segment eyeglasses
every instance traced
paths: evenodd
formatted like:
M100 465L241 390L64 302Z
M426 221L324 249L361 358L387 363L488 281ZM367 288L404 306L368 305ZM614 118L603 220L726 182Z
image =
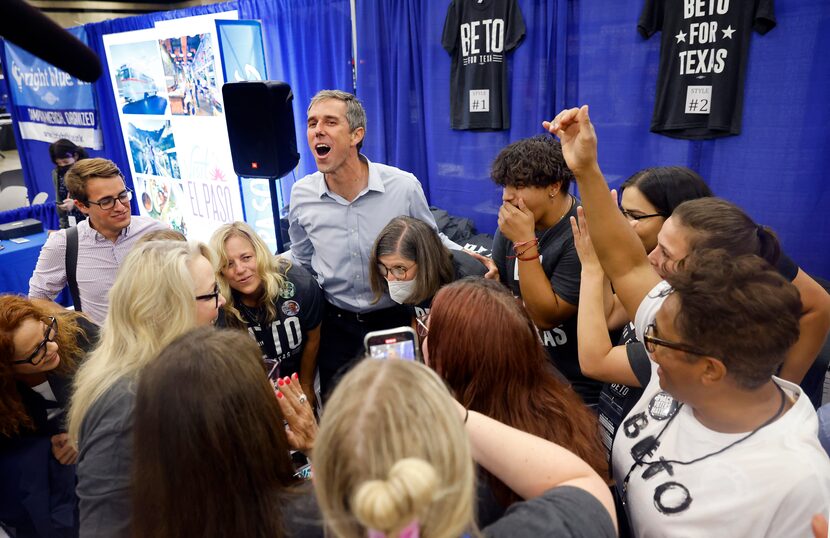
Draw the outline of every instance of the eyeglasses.
M655 352L656 346L661 346L696 355L706 356L710 356L709 353L697 347L682 343L678 343L665 340L655 337L656 327L655 322L647 326L643 339L646 350L651 353Z
M133 196L131 189L126 189L115 197L105 197L96 202L92 201L87 201L87 204L91 204L98 205L103 210L110 210L114 208L116 200L126 207Z
M220 292L218 284L214 284L214 289L212 293L198 296L195 297L196 300L201 301L205 301L214 300L215 304L214 308L218 308L218 299Z
M54 341L57 328L57 319L53 317L48 317L48 324L44 334L44 338L32 354L31 353L26 359L12 361L13 364L20 364L31 363L34 367L42 361L45 356L48 342Z
M414 264L408 268L401 266L395 266L391 268L387 268L386 266L381 263L377 263L377 268L381 276L386 278L390 272L395 278L400 280L405 279L408 271L412 269L415 264Z
M418 335L422 337L426 337L429 331L428 324L429 315L428 313L421 316L415 318L417 326L417 331Z
M659 217L664 217L664 215L660 213L657 213L641 215L632 213L631 211L620 208L621 213L630 221L637 221L649 218L656 217L661 216Z

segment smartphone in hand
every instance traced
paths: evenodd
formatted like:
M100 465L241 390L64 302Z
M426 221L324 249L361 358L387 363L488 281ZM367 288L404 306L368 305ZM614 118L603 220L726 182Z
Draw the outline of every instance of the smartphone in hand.
M364 339L364 343L366 351L372 358L381 359L396 359L423 362L420 356L417 335L411 327L404 326L387 330L369 332Z

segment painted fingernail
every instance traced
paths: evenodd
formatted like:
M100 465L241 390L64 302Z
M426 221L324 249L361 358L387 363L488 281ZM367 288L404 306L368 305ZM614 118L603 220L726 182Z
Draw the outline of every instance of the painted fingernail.
M299 374L295 373L291 376L292 379L296 381L297 379L298 381L298 375Z
M278 385L283 387L284 383L283 379L279 379L278 381Z
M282 393L278 391L277 394L277 398L280 399L284 398L284 397Z
M291 379L287 377L286 376L285 383L287 385L289 385L291 383Z

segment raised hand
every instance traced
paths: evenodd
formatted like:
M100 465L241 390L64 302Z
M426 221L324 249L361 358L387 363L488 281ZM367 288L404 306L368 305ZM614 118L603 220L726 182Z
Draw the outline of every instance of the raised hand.
M582 270L595 270L602 273L602 268L592 243L588 229L583 207L579 206L577 209L577 217L570 217L570 221L574 239L574 244L579 258L582 265Z
M595 131L589 116L588 105L584 105L580 108L573 108L562 111L551 121L544 121L542 125L547 130L559 138L561 143L564 157L568 166L577 176L578 181L580 173L597 166L597 140Z
M279 378L278 383L277 400L286 421L286 434L289 445L294 449L309 455L312 451L318 430L318 426L309 400L303 391L296 372L290 377Z

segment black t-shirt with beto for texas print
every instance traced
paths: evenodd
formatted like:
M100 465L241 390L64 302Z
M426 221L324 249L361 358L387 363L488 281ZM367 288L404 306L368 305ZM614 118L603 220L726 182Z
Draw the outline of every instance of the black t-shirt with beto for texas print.
M775 26L773 0L646 0L637 28L643 37L648 38L658 31L662 32L661 51L654 112L651 124L651 131L672 137L687 139L703 139L740 134L743 102L743 87L752 31L765 34Z
M456 129L508 129L510 125L507 85L506 53L516 48L524 37L526 28L516 0L453 0L448 7L442 37L442 46L452 57L450 90L451 96L451 128Z

